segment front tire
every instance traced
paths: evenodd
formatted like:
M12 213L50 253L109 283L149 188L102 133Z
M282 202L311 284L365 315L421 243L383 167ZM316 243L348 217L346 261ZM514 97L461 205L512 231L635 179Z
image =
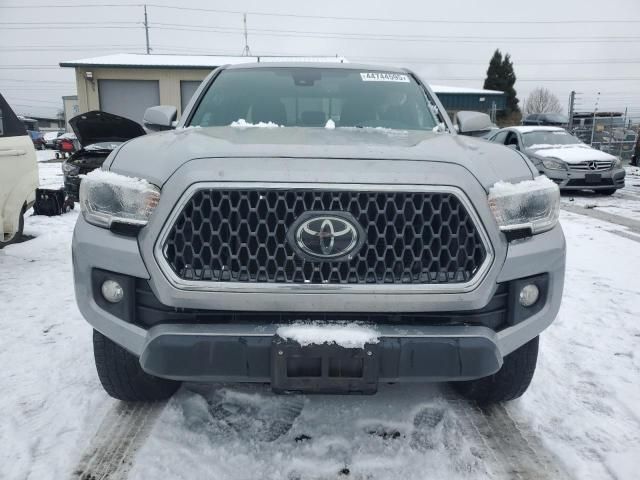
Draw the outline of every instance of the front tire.
M24 212L25 214L24 208L20 213L18 229L19 230L10 236L5 234L4 237L0 237L0 250L6 246L11 244L16 243L22 238L24 227Z
M614 188L612 189L605 189L597 191L598 194L600 194L608 196L613 195L616 191L616 189Z
M157 401L166 399L172 396L180 386L180 382L158 378L150 375L142 370L138 358L94 329L93 334L94 357L99 379L104 389L111 397L125 401Z
M476 380L456 382L453 383L454 388L463 396L481 405L485 405L512 400L522 396L527 389L533 377L537 361L539 342L539 336L530 341L505 357L502 368L493 375Z

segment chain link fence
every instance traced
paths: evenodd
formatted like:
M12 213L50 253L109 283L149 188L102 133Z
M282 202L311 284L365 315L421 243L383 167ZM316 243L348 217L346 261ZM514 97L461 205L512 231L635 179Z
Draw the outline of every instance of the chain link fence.
M571 130L573 134L592 147L616 156L620 158L624 161L629 161L634 152L639 133L637 125L630 125L628 119L622 116L587 116L581 117L575 116Z

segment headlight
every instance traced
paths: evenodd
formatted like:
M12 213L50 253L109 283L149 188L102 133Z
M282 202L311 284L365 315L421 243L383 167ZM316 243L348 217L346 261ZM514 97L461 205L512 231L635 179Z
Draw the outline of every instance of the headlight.
M566 164L563 161L555 159L549 159L551 158L542 160L542 163L545 168L553 170L567 170Z
M68 163L66 161L62 163L62 167L61 167L64 174L69 175L78 175L80 170L79 166L72 164Z
M622 163L621 159L617 158L613 161L612 166L613 169L620 168L622 167Z
M551 229L557 224L559 215L560 197L559 187L545 176L539 176L533 180L529 180L517 183L498 182L490 190L488 198L490 208L501 230L507 232L512 232L518 230L530 231L531 234L537 234Z
M136 231L147 223L160 198L160 192L158 188L143 180L100 170L96 170L83 177L80 187L80 204L83 215L87 222L97 226L125 232Z

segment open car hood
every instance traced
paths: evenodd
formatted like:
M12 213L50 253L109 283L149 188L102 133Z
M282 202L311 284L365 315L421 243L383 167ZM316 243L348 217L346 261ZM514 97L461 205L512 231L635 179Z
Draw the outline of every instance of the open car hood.
M92 111L76 116L68 121L82 147L102 142L124 142L143 135L146 133L141 125L129 119L116 115L101 111Z

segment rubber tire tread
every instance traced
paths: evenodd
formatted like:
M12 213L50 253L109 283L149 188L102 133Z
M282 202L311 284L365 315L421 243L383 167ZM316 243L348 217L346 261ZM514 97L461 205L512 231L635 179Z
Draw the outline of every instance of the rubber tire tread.
M99 379L105 391L112 397L120 400L133 402L144 401L157 401L164 400L172 396L180 386L181 382L155 377L144 372L141 367L138 358L94 329L93 334L94 358Z
M486 405L513 400L523 395L529 386L534 374L536 366L539 346L539 336L533 339L508 355L504 359L503 365L500 370L491 376L469 381L453 382L453 387L463 396L481 405Z

